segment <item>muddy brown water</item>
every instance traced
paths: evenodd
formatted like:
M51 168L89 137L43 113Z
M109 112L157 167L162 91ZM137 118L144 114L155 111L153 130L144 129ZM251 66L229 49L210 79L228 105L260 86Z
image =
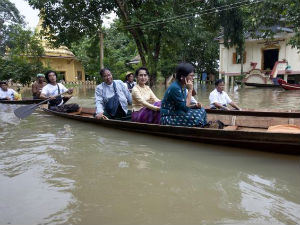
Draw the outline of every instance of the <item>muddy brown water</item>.
M37 111L32 116L20 121L14 116L13 111L18 105L0 105L0 224L85 224L89 225L98 224L112 225L125 224L179 224L300 224L300 182L299 157L259 152L250 150L182 141L111 129L52 116ZM300 92L290 92L279 89L247 88L232 88L227 89L229 96L243 108L264 109L300 109ZM72 101L85 106L93 106L94 87L77 87ZM208 85L198 85L198 98L204 105L208 105L208 96L213 87ZM160 99L164 92L163 88L157 88L155 91ZM23 96L29 95L29 91L24 91Z

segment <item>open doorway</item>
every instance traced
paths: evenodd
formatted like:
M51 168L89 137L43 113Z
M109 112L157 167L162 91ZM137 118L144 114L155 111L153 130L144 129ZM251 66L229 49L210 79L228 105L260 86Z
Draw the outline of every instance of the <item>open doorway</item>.
M263 70L272 70L277 60L278 62L279 49L269 49L267 50L263 50Z
M65 78L66 74L65 71L57 71L58 76L57 79L58 82L65 82L66 80L66 76Z

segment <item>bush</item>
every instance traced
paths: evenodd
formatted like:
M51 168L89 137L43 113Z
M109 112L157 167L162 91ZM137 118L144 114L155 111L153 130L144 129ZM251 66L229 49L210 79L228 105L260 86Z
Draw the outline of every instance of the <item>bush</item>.
M45 70L41 62L29 62L25 59L16 57L7 59L1 58L0 59L0 80L7 80L11 79L15 82L19 82L23 85L30 84L35 78L37 73L40 73Z

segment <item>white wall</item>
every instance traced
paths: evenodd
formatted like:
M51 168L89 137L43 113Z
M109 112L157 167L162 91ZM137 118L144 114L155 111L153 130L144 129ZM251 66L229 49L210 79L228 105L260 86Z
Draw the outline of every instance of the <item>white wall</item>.
M265 40L246 40L245 48L246 54L246 61L243 65L244 72L248 72L251 68L250 63L255 61L257 64L256 68L262 69L262 49L266 48L263 42ZM291 48L291 46L286 44L288 42L288 38L284 38L285 40L278 43L277 46L279 45L279 60L286 59L292 70L296 70L300 71L300 53L297 53L297 48ZM220 66L219 70L222 74L223 72L228 73L239 73L241 70L241 64L233 64L233 59L232 61L233 53L237 51L235 48L231 48L227 49L223 44L220 44ZM279 38L282 40L283 38Z
M300 53L296 52L299 51L295 48L293 48L289 45L287 45L286 48L286 58L288 62L288 63L291 67L292 70L295 70L300 71Z

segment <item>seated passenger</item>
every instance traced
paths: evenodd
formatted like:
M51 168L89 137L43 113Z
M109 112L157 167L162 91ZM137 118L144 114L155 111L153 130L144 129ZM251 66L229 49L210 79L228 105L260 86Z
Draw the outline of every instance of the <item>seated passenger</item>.
M195 127L203 127L207 124L206 117L206 113L205 109L201 107L201 104L191 104L192 93L193 87L194 67L190 64L186 63L182 63L177 66L176 71L176 79L169 87L166 91L161 105L161 117L160 121L162 125L182 126ZM186 89L188 90L186 93Z
M136 85L136 82L134 82L134 76L132 72L127 72L126 75L125 80L124 84L125 83L129 91L132 92L132 88Z
M46 86L46 83L44 79L45 79L45 75L40 73L38 74L37 75L37 79L32 85L32 91L33 99L39 99L40 97L41 91L44 86Z
M40 96L41 99L46 99L50 98L51 100L48 101L48 109L63 112L75 112L79 110L79 106L76 104L70 104L64 105L63 97L61 95L57 97L55 97L56 95L67 92L68 94L72 94L73 93L73 89L67 89L63 84L59 83L57 83L57 73L54 71L52 71L51 70L46 72L45 77L48 83L47 85L43 87Z
M7 82L3 81L1 81L0 86L0 100L15 100L15 95L19 94L18 93L12 89L10 88L8 88L8 86Z
M229 110L228 105L227 107L228 103L230 105L237 110L241 110L241 108L235 104L224 90L224 81L220 79L215 82L215 86L216 88L211 92L209 96L210 104L210 108L213 109Z
M149 74L147 69L143 67L142 67L138 69L137 69L135 74L137 78L137 85L133 87L132 92L132 103L133 107L132 114L132 121L135 122L148 123L152 123L159 124L160 122L160 114L159 112L161 103L160 101L155 95L147 84L149 78Z
M96 112L95 117L98 119L102 119L106 117L110 119L118 119L123 118L128 116L128 104L132 103L131 95L125 84L120 80L114 80L110 70L106 68L100 70L100 74L103 80L101 84L96 87L95 94Z

